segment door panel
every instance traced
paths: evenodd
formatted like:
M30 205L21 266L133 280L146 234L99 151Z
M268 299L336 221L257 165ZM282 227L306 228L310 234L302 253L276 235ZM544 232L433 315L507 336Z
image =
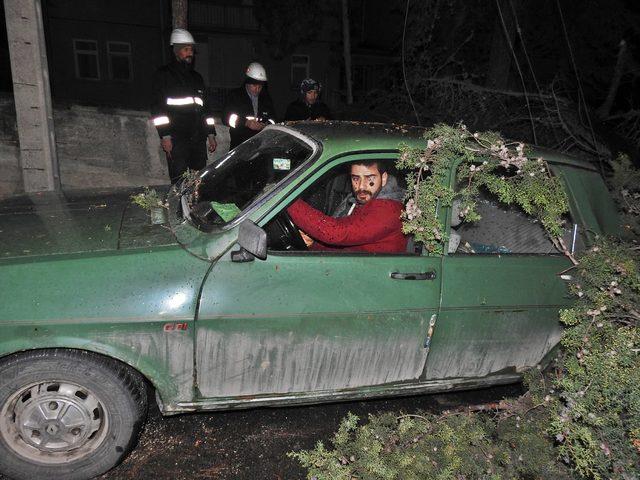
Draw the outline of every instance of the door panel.
M214 266L204 287L197 325L197 380L202 397L216 397L322 391L377 385L394 382L416 380L423 371L427 353L425 346L431 316L437 312L440 290L440 258L396 255L302 254L270 254L265 262L233 263L225 256ZM435 272L435 279L419 280L399 280L390 278L392 272L419 273Z
M570 262L562 255L471 255L447 255L443 261L443 278L442 307L432 341L432 345L426 372L426 379L481 377L505 369L520 369L536 365L560 339L561 331L558 321L558 311L570 303L564 282L557 274L570 266Z

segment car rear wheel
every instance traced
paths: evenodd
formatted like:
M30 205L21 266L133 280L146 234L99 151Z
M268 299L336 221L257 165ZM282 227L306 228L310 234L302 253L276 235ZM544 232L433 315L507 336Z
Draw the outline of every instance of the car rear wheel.
M0 472L16 479L50 478L63 479L87 479L103 473L119 463L135 443L146 412L147 402L145 385L140 376L130 368L113 360L86 352L63 350L44 350L13 355L0 360L0 464Z

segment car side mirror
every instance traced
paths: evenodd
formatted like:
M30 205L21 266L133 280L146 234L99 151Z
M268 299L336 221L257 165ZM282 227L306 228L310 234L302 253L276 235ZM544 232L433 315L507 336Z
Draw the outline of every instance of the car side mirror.
M265 231L249 219L242 221L239 228L238 243L242 249L231 252L231 259L235 262L246 262L251 261L256 257L264 261L267 256L267 236Z

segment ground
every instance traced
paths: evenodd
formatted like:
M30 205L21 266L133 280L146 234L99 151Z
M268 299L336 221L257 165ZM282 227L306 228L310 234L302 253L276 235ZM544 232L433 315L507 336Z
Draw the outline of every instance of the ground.
M257 409L225 412L189 414L163 418L156 408L152 409L138 445L119 467L102 476L100 480L166 479L177 480L213 479L218 480L280 480L305 479L305 473L295 461L287 457L286 453L293 450L311 449L319 439L328 445L342 418L350 411L365 419L369 413L388 411L414 412L420 410L436 413L468 404L486 403L521 393L521 385L513 385L482 390L361 402L354 402L287 408Z

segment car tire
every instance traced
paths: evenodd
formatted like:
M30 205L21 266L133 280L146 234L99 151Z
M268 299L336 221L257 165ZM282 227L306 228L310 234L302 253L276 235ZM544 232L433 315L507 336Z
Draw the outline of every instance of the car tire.
M107 471L119 463L135 444L147 410L146 386L140 375L129 367L114 360L84 351L53 349L16 354L0 359L0 472L14 479L54 479L75 480L92 478Z

